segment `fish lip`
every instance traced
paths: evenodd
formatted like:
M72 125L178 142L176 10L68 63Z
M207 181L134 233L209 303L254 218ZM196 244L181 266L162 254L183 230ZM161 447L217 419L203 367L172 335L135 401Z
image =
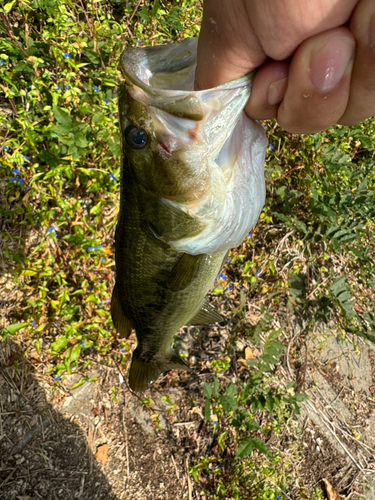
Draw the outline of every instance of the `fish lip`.
M160 141L157 145L158 150L163 154L168 156L168 157L172 155L172 151L166 145L161 142Z
M197 121L203 120L206 113L206 100L211 97L213 91L217 92L251 86L255 70L235 80L210 89L200 90L194 90L193 84L189 79L185 81L183 76L169 88L160 88L152 84L152 78L159 73L167 72L171 74L190 68L192 72L196 63L197 39L187 38L181 42L171 45L168 55L160 56L161 47L164 51L166 46L136 47L128 47L123 51L120 61L120 68L125 78L130 95L137 94L134 98L146 105L160 109L170 114ZM170 71L164 64L169 57L174 63ZM173 98L174 104L170 105Z

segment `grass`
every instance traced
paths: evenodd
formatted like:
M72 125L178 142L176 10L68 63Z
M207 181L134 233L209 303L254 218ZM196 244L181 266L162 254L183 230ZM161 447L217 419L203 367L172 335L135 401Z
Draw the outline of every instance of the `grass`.
M91 363L120 363L126 370L133 342L117 340L108 309L114 278L113 240L118 204L120 146L117 117L117 92L121 77L117 67L120 54L126 45L171 43L199 33L201 1L134 2L128 1L63 2L59 0L25 0L8 3L0 8L0 148L0 231L0 275L3 305L1 337L18 336L44 356L47 373L55 383L73 370L83 373L79 385L89 380ZM231 320L221 354L209 360L210 382L204 385L205 401L203 412L217 443L216 453L196 458L190 469L193 477L210 498L246 498L250 488L255 500L275 500L291 488L293 464L272 445L272 436L287 432L297 436L300 431L294 417L303 398L297 385L280 383L280 365L294 323L302 324L301 342L307 339L317 323L335 321L337 335L344 339L355 334L374 341L374 217L375 213L374 164L375 126L370 120L350 128L337 126L324 133L305 137L286 134L272 122L264 123L269 140L266 163L267 201L258 225L240 247L233 251L213 290L213 301ZM233 382L219 381L218 374L236 375ZM309 497L320 499L319 488ZM294 440L295 458L301 452Z

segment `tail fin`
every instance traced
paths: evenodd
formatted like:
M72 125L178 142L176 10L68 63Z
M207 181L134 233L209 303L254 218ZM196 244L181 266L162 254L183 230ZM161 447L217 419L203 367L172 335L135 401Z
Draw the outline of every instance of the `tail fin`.
M142 360L140 356L137 348L134 352L129 374L129 384L131 389L135 391L145 391L156 381L160 374L174 369L185 370L190 370L190 367L176 354L172 350L169 355L163 358L147 361Z

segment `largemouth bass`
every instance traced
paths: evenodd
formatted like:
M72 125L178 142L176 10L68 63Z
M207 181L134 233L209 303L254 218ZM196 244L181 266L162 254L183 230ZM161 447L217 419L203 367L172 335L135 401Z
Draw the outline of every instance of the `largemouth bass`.
M188 369L187 364L170 348L174 335L183 325L219 322L223 318L208 303L205 298L223 264L229 249L240 244L258 218L265 200L264 159L267 142L263 129L245 116L242 111L250 93L252 74L211 90L193 91L197 44L196 39L186 39L178 44L141 48L127 48L122 55L120 66L126 81L119 98L119 115L122 150L120 208L116 234L116 280L111 303L111 312L115 328L126 339L135 328L138 344L133 355L129 376L130 388L139 391L147 389L161 373L173 369Z

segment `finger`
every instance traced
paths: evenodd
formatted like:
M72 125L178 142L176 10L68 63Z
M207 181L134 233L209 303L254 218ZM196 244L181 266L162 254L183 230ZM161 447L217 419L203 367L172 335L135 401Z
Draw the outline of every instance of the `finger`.
M348 28L341 27L313 36L301 44L292 58L289 70L288 86L284 98L279 107L277 119L281 127L290 132L307 134L314 133L327 129L338 121L344 113L348 102L350 86L350 80L354 57L355 47L355 41Z
M245 109L246 114L251 118L256 119L270 119L276 117L278 108L280 103L283 99L288 85L289 61L270 61L263 65L257 72L254 79L250 97Z
M358 5L352 17L349 27L356 41L356 52L352 74L349 101L346 110L339 123L346 125L358 123L370 117L375 115L375 4L374 0L362 0Z
M230 2L226 0L205 0L201 29L198 41L197 66L195 77L195 89L200 90L212 88L240 77L264 63L267 58L252 30L249 25L246 11L243 1Z

